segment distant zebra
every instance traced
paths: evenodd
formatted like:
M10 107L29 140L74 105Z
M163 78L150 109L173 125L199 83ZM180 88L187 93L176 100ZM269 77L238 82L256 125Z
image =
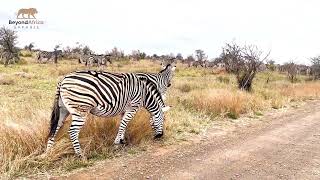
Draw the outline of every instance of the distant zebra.
M106 66L108 61L111 65L112 63L110 57L112 55L97 55L91 54L89 55L80 55L79 62L79 63L83 63L87 66L92 66L96 64L99 67L103 65Z
M128 124L140 107L144 107L151 113L152 117L150 121L151 126L155 132L155 138L160 138L163 134L163 126L164 116L163 112L170 108L165 106L160 93L154 83L143 77L139 77L132 73L117 74L113 73L94 71L79 71L67 75L58 83L54 105L51 117L51 124L47 146L47 151L53 146L55 137L68 115L71 114L72 120L69 132L71 141L72 141L75 152L78 156L81 156L81 150L78 137L80 129L84 124L88 113L98 116L108 117L112 117L119 114L123 114L118 133L114 142L116 144L120 144L124 142L125 131Z
M50 61L50 60L54 60L52 61L57 62L57 59L62 56L62 50L58 50L50 52L48 51L39 51L37 54L36 58L38 63L46 63Z
M157 87L157 88L161 94L163 99L165 100L166 98L166 93L167 89L171 86L171 81L173 77L173 74L176 68L176 66L172 64L168 64L158 73L135 73L140 77L144 77L153 82Z

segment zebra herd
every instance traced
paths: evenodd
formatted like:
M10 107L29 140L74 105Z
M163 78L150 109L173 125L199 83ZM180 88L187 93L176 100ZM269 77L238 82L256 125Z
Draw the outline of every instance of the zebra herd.
M108 54L106 55L98 55L92 54L88 55L80 54L78 60L79 63L84 64L87 66L92 66L96 64L99 67L103 65L104 66L106 66L108 61L111 65L112 64L111 57L112 56Z
M151 115L150 124L155 134L154 138L161 138L163 133L164 112L170 108L165 106L164 99L167 89L171 84L171 80L176 66L169 64L158 73L112 73L100 71L80 71L71 73L67 75L58 83L55 97L53 110L51 116L51 124L48 137L47 152L50 150L54 143L54 138L63 124L68 115L71 115L72 119L71 125L69 131L70 138L76 155L82 156L79 140L79 133L86 120L86 116L90 113L97 116L104 117L112 117L121 114L122 118L114 144L116 145L124 143L124 135L128 124L140 107L146 108Z
M111 57L112 56L108 54L104 55L89 54L87 55L79 53L77 56L78 61L80 64L84 64L88 67L94 66L94 65L99 67L102 66L107 66L108 61L111 65L112 64ZM54 51L38 51L36 57L37 62L41 64L47 63L51 61L53 61L56 63L59 58L63 57L63 53L62 50L56 50Z

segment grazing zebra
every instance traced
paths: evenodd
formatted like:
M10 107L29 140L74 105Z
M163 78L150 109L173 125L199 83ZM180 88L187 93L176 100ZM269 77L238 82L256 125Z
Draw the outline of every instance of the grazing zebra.
M110 55L93 55L89 54L91 55L80 55L79 62L80 63L85 63L86 66L93 66L95 63L99 68L99 66L104 65L106 66L108 61L111 65L112 63L110 57Z
M50 52L46 51L39 51L36 58L38 63L46 63L50 61L50 60L54 60L54 62L56 62L58 58L62 55L62 50L57 50L55 51Z
M91 55L80 54L78 61L78 62L82 64L83 63L87 66L88 66L92 65L94 61L94 57Z
M150 122L151 126L155 132L155 138L160 138L163 134L163 126L164 116L163 112L169 109L169 107L165 107L164 103L158 90L155 84L144 77L140 77L132 73L117 74L113 73L94 71L78 71L67 75L58 83L54 105L51 117L51 124L50 131L48 136L47 151L51 148L54 143L54 138L63 124L67 116L71 114L72 120L69 132L71 141L72 141L75 152L78 156L81 156L81 150L78 138L80 129L84 124L86 120L86 115L90 113L97 116L112 117L121 114L123 115L117 135L113 144L120 144L124 143L124 136L127 125L140 107L146 108L151 114Z
M157 87L157 88L161 94L163 99L165 100L166 98L166 93L167 89L171 86L171 79L173 78L173 74L176 68L176 66L172 64L168 64L158 73L135 73L140 77L144 77L153 82Z

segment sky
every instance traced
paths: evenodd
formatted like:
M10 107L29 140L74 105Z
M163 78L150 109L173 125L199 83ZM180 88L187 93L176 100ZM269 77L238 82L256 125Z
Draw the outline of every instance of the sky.
M8 27L13 29L13 25L9 25L9 20L15 20L17 11L22 8L37 8L36 18L45 22L39 29L24 29L18 30L18 46L22 47L34 41L36 47L45 50L52 50L55 45L59 44L63 47L70 46L76 46L76 42L87 45L97 53L102 53L116 46L128 53L137 49L151 55L156 54L182 53L184 57L193 54L196 49L203 49L210 59L220 56L222 46L229 42L235 42L239 44L255 44L265 52L271 51L270 58L279 63L293 61L298 63L309 64L309 58L320 55L320 10L320 1L316 0L214 0L109 0L102 1L98 0L83 1L59 0L51 1L37 0L2 0L0 8L0 25Z

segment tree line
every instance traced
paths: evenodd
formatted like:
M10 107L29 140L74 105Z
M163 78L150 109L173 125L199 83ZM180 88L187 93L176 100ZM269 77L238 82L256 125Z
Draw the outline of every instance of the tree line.
M234 42L226 43L222 48L220 56L210 61L204 51L200 49L195 50L194 55L189 55L184 58L181 53L175 54L171 53L166 55L156 55L158 54L149 55L139 50L134 50L129 54L125 55L124 51L115 47L109 51L106 51L106 54L110 55L114 61L125 59L136 61L143 59L158 60L164 61L168 63L179 61L185 64L189 67L206 67L208 68L220 65L229 73L234 74L236 77L239 89L251 91L253 79L256 77L257 72L265 70L269 72L275 71L286 72L291 82L296 82L298 73L299 74L311 75L314 80L320 79L320 56L309 58L312 64L311 66L299 65L291 61L282 65L277 64L269 58L270 52L264 52L255 45L240 45ZM20 48L17 47L18 37L17 32L2 26L0 29L0 55L1 61L5 66L16 63L20 60L19 55ZM61 52L62 56L67 59L75 59L80 54L88 55L96 53L88 46L77 43L75 47L66 47L59 51L60 45L56 45L53 52ZM33 42L24 47L25 50L32 51L37 51ZM269 81L269 76L267 79L267 84Z

